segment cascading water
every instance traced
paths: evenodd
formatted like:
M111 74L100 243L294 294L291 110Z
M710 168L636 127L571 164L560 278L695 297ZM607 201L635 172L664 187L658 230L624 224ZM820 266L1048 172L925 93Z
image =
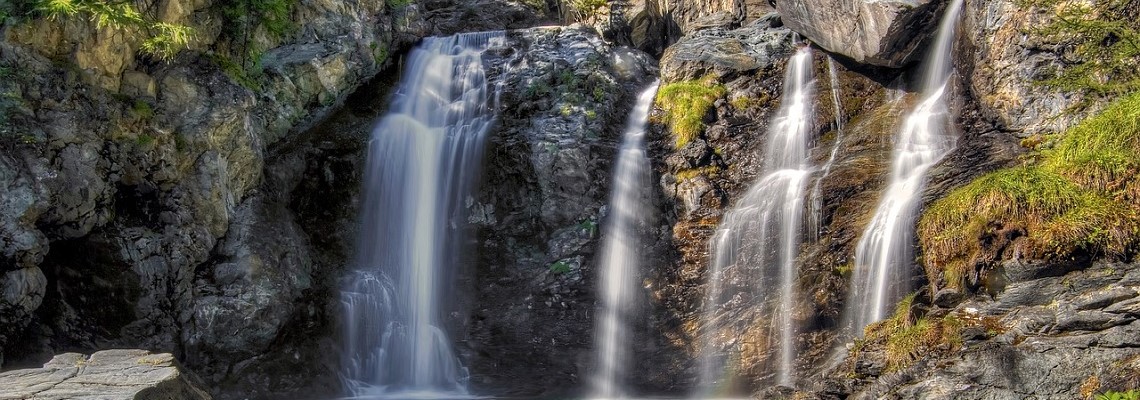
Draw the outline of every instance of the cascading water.
M833 60L829 57L827 61L828 67L831 98L834 109L835 137L833 145L828 158L819 177L815 180L810 198L812 202L811 227L812 240L819 240L822 216L822 182L830 173L843 141L843 111L839 86L838 72Z
M795 261L803 231L802 222L805 186L812 169L808 157L813 98L810 49L804 46L788 62L783 100L769 131L764 167L759 181L752 186L731 212L726 215L711 243L714 258L710 277L711 289L704 311L704 347L702 357L702 385L704 390L715 390L725 376L726 358L717 348L737 339L727 325L733 323L754 323L754 320L741 321L737 318L717 318L728 309L742 306L761 307L770 320L769 338L779 342L769 346L775 348L775 383L789 386L792 382L795 356L794 339L796 332L793 317L796 296L795 283L797 275ZM771 304L762 304L765 293L778 290L778 298Z
M373 131L365 174L357 266L341 298L344 309L344 348L343 379L352 398L444 398L465 396L467 374L452 350L451 342L441 323L458 256L464 221L462 200L468 196L483 154L484 137L495 116L498 89L489 86L483 67L482 51L504 40L503 32L483 32L425 39L410 55L404 77L392 101L391 109Z
M927 171L953 149L956 140L951 131L951 117L946 100L946 92L952 69L951 48L963 0L954 0L947 9L939 28L935 44L928 56L923 84L922 100L906 118L894 150L889 186L883 194L874 216L857 245L855 273L848 309L849 326L853 335L860 335L863 327L886 317L889 307L912 289L913 249L913 230Z
M649 161L646 155L644 142L649 114L658 86L656 82L639 96L638 102L629 117L618 156L614 176L614 183L610 205L610 218L607 225L599 279L602 287L602 317L596 329L596 358L598 369L593 379L593 398L611 399L623 397L623 379L628 362L628 318L633 312L631 304L635 303L640 255L637 250L640 244L635 232L638 224L644 220L642 199L648 184Z

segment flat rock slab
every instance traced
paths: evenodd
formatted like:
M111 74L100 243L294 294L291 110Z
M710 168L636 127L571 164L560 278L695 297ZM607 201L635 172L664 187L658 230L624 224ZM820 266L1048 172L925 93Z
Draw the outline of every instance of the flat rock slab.
M209 400L212 396L198 386L196 378L181 369L170 353L153 354L144 350L106 350L97 352L89 356L77 353L67 353L56 356L41 368L17 370L0 373L0 400L19 399L53 400L60 399L117 400L122 399L143 400Z

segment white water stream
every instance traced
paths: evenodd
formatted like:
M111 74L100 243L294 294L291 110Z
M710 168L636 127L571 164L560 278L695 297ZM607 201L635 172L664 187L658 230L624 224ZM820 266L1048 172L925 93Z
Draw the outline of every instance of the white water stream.
M774 372L774 384L791 385L794 377L795 337L798 330L794 323L794 305L797 298L796 279L798 275L795 262L803 232L803 221L805 189L812 167L808 156L813 110L813 91L811 51L806 46L796 52L788 64L781 104L768 132L764 166L759 179L723 219L712 241L713 262L709 277L711 290L706 301L703 320L702 391L714 390L732 379L728 360L736 350L722 350L726 343L741 343L728 324L750 323L721 315L739 307L760 307L770 319L769 344L774 353L769 365ZM770 293L775 293L774 301L765 302Z
M452 343L442 323L444 314L453 307L450 296L465 222L462 203L474 183L483 152L484 137L494 118L498 94L484 74L482 52L504 38L504 32L483 32L428 38L410 54L404 76L393 99L390 110L373 131L366 168L356 269L341 297L344 313L343 379L352 398L453 398L466 396L467 373L452 350Z
M610 202L610 215L605 231L599 278L602 293L602 308L600 322L596 325L595 341L596 345L595 356L598 368L592 382L592 397L600 399L613 399L626 397L624 377L630 364L629 318L634 316L632 304L636 303L641 255L638 251L641 244L636 232L637 227L644 219L645 205L642 200L649 185L649 164L644 143L650 110L659 84L655 82L642 93L629 117L616 163Z
M927 171L954 149L956 139L951 129L952 117L947 105L946 92L952 69L951 49L963 0L954 0L948 7L939 27L936 41L926 60L921 102L906 116L905 122L895 144L889 185L883 193L873 218L863 233L856 249L856 261L849 303L847 326L854 330L852 334L858 336L866 325L885 318L893 305L913 289L914 252L914 229Z

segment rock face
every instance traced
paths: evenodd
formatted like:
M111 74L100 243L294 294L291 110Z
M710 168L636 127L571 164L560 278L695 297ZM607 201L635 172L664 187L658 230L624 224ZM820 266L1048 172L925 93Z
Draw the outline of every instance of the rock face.
M1037 133L1058 132L1087 116L1087 110L1076 106L1086 98L1080 93L1066 92L1035 83L1046 72L1066 65L1065 50L1061 44L1048 42L1039 35L1024 35L1035 27L1043 26L1051 19L1048 10L1022 7L1016 1L967 1L962 29L973 49L965 49L959 54L973 91L980 94L977 98L980 107L1005 130L1017 132L1018 136L1024 137Z
M591 371L596 253L600 229L606 218L605 203L609 195L611 175L623 125L639 91L649 84L657 70L646 54L610 45L584 27L546 28L508 32L513 49L493 57L491 62L504 64L497 77L503 82L501 114L488 144L482 189L467 207L478 235L476 270L466 286L473 290L466 343L460 349L473 376L471 385L484 392L523 396L552 396L582 389Z
M97 352L89 356L76 353L68 353L55 356L41 368L18 370L0 373L0 399L62 400L67 399L140 400L208 400L212 397L204 390L197 378L182 369L170 353L155 354L142 350L108 350Z
M865 348L855 361L853 372L847 365L831 373L832 378L818 385L825 397L838 396L860 399L895 398L958 399L988 399L1033 397L1045 399L1087 398L1107 390L1127 390L1140 384L1140 299L1135 289L1140 275L1136 265L1096 263L1085 269L1064 273L1065 269L1046 265L1009 265L1003 278L1010 280L998 295L972 297L948 309L934 307L927 315L951 315L963 320L987 320L988 330L966 329L956 333L963 344L960 349L940 356L919 356L916 362L899 371L882 373L883 352L876 348ZM1045 273L1032 279L1020 273L1028 268Z
M917 60L922 54L927 37L937 27L938 13L945 0L781 0L776 2L776 8L789 28L803 35L814 43L831 52L840 54L860 63L890 67L900 67Z
M329 304L352 237L351 211L357 185L359 149L367 140L349 133L318 138L300 134L335 110L352 91L395 62L390 57L423 36L467 28L465 16L475 10L502 9L476 28L495 29L536 23L539 19L516 4L488 1L396 4L379 0L354 2L303 1L288 8L288 20L305 22L279 37L268 33L257 19L247 27L249 35L238 35L228 26L223 2L170 0L157 3L162 21L194 27L197 39L170 64L135 55L143 38L119 29L98 26L84 15L54 19L26 17L0 19L0 89L7 93L0 110L0 280L0 362L5 367L40 365L59 350L134 347L174 352L224 397L295 397L300 390L328 393L337 386L328 338L332 325ZM257 50L257 62L247 61L247 50ZM384 93L376 89L365 101L373 102ZM336 200L321 197L328 192L342 195Z

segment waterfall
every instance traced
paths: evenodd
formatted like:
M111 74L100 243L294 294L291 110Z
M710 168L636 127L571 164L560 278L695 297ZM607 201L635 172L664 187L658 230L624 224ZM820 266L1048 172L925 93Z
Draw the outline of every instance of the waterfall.
M629 117L616 163L610 205L610 214L603 246L599 279L602 290L602 313L601 322L596 329L596 358L598 369L593 379L593 397L608 399L620 398L626 394L622 392L625 370L628 365L629 331L627 318L632 317L638 284L640 255L637 250L640 245L636 232L637 226L644 221L644 207L642 200L649 185L649 165L644 143L649 114L658 86L656 81L638 97L638 102Z
M813 98L810 48L804 47L796 52L788 64L784 85L785 91L777 116L770 125L764 165L759 179L724 218L712 240L713 262L709 280L711 289L705 305L703 321L702 385L706 391L722 384L719 380L726 376L726 356L716 349L727 343L740 343L739 328L748 329L748 325L732 330L728 324L757 324L759 320L717 316L743 306L761 308L766 316L763 322L770 326L767 334L771 343L757 346L775 348L775 382L786 386L792 384L795 354L794 341L797 331L793 320L797 273L795 261L803 231L804 191L811 169L808 153ZM772 292L778 294L773 304L766 304L765 295Z
M503 32L485 32L428 38L409 55L406 72L392 100L391 108L374 129L368 150L356 268L341 296L344 313L344 347L342 377L353 398L427 398L460 397L466 394L467 373L452 350L452 343L442 325L442 316L453 306L448 300L464 228L463 201L469 194L482 159L484 138L493 121L498 94L489 85L483 68L482 51L504 40Z
M838 73L833 59L828 57L827 61L829 76L830 92L834 110L835 138L828 159L825 163L820 176L815 180L810 198L812 202L810 232L814 240L819 241L822 218L822 182L830 173L843 141L843 111L839 86Z
M956 140L950 128L952 122L946 99L946 92L952 69L951 50L957 22L963 0L953 0L940 24L935 44L928 56L921 95L922 99L906 118L894 149L889 186L883 194L872 220L863 233L857 246L855 272L849 304L847 325L854 335L859 335L863 327L886 317L890 307L913 288L913 231L927 171L953 149Z

